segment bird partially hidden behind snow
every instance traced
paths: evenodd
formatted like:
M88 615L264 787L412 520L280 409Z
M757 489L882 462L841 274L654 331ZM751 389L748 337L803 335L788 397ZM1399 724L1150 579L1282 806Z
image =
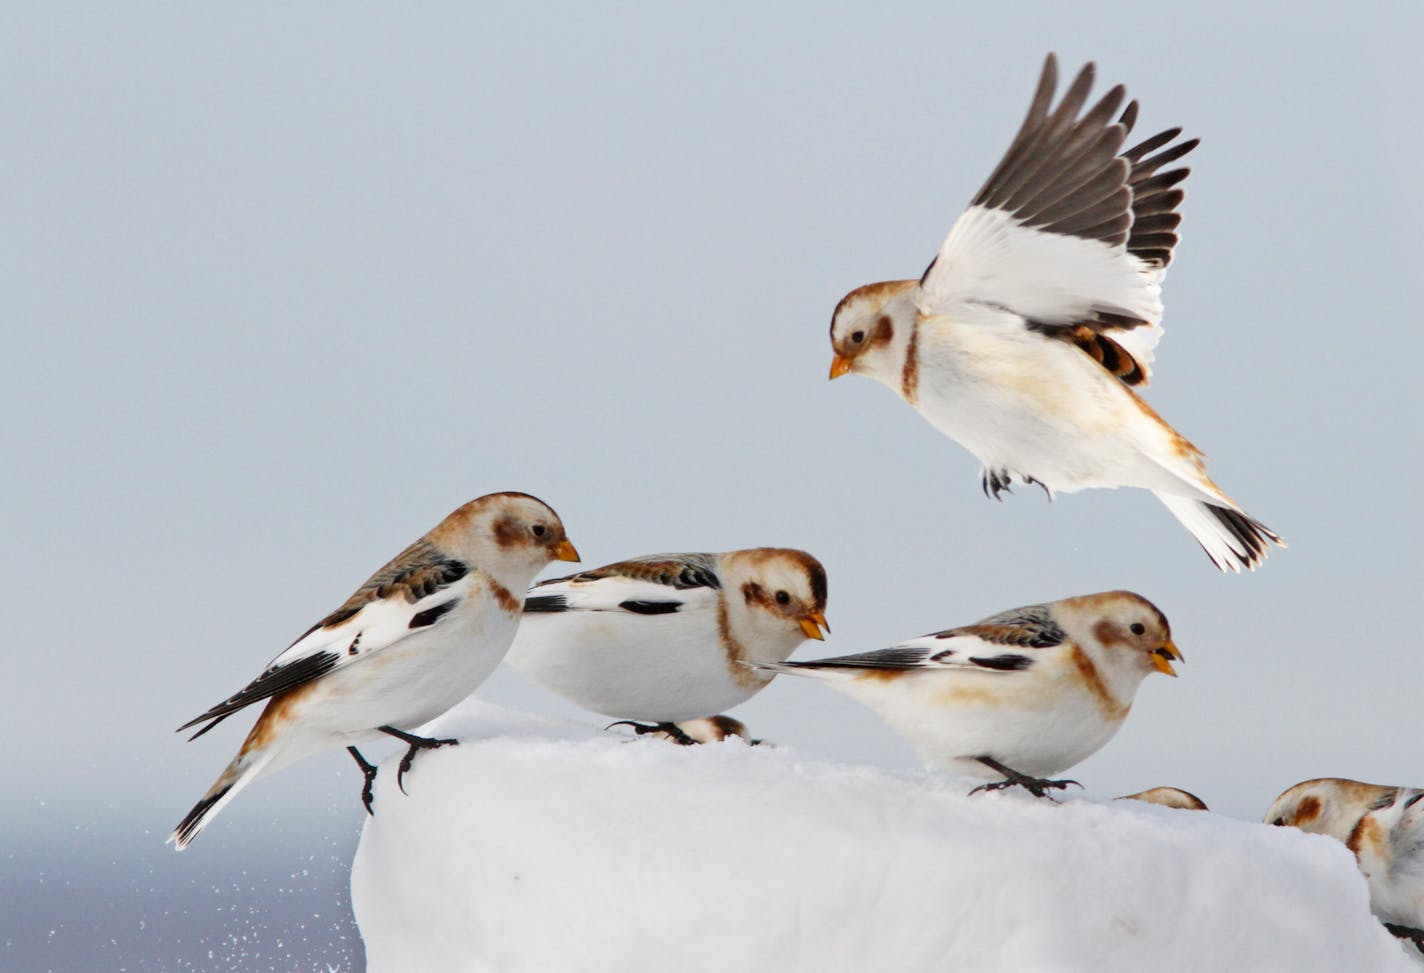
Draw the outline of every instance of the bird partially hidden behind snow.
M744 662L775 662L785 659L806 639L823 639L828 578L820 562L802 550L757 548L720 553L656 554L634 558L533 586L525 602L525 617L507 660L513 669L584 708L630 723L643 732L659 731L681 743L696 742L674 724L719 713L750 698L771 680L771 675L747 667Z
M1411 941L1417 949L1424 951L1424 789L1367 784L1349 779L1321 778L1294 785L1279 796L1265 816L1265 822L1333 837L1344 843L1355 856L1369 887L1371 910L1395 936Z
M1116 733L1128 714L1141 680L1152 671L1175 675L1171 661L1181 659L1164 615L1146 599L1130 592L1112 591L1009 610L971 624L900 643L887 649L827 659L759 664L759 668L818 679L873 709L914 748L928 766L992 780L970 792L1021 786L1040 798L1073 782L1047 779L1095 753Z
M1206 804L1194 794L1175 787L1155 787L1140 792L1118 798L1118 800L1133 800L1181 810L1209 810Z
M1235 572L1260 565L1271 543L1285 547L1278 535L1243 512L1207 475L1203 454L1157 415L1134 391L1147 386L1162 315L1160 285L1176 244L1186 168L1166 169L1197 145L1197 140L1177 141L1181 129L1170 129L1123 150L1138 111L1135 100L1118 115L1126 91L1116 86L1079 118L1095 75L1092 63L1083 68L1055 108L1056 59L1049 54L1026 119L1003 158L919 279L868 284L847 294L835 309L830 330L833 379L852 371L890 387L940 431L961 444L981 461L983 491L996 497L1015 480L1041 485L1047 492L1128 486L1150 489L1197 540L1218 568Z
M361 755L355 745L387 734L409 745L396 776L400 785L418 750L454 744L456 740L421 737L410 732L445 712L476 689L495 668L509 647L520 620L521 595L538 572L554 559L576 561L578 557L557 514L540 500L522 493L496 493L465 503L369 578L350 598L296 641L243 690L180 727L180 731L205 722L193 740L242 708L265 699L268 703L227 769L167 839L181 851L244 786L301 758L336 746L346 746L365 774L362 801L370 813L376 768Z

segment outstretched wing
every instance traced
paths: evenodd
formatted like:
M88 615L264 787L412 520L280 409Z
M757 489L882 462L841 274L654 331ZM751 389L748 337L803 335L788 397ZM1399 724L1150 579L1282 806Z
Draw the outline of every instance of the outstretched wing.
M1003 307L1023 317L1031 329L1073 342L1128 384L1146 384L1161 327L1160 283L1176 244L1183 191L1176 186L1190 173L1187 168L1158 171L1196 147L1196 139L1174 143L1181 129L1167 130L1124 152L1122 147L1137 117L1136 101L1118 115L1126 90L1118 85L1083 113L1095 68L1086 64L1054 108L1057 62L1050 53L1025 120L999 165L953 228L920 282L918 309L927 316L950 314L968 304Z
M448 557L422 538L374 574L346 602L307 631L242 690L179 727L179 731L206 723L191 739L197 738L240 709L321 677L335 669L356 663L416 632L436 626L467 596L469 584L458 584L471 572L468 564Z
M532 587L525 603L525 614L552 613L572 611L611 611L647 615L676 613L715 607L721 583L716 573L716 555L702 553L650 555L619 562L566 577L542 582Z

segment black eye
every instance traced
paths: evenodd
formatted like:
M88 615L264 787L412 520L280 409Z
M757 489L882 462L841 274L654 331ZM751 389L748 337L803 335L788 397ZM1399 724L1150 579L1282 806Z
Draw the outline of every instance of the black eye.
M856 330L851 335L851 341L858 344L864 341L865 333L861 330Z
M1131 632L1136 635L1143 635L1145 632L1145 626L1141 623L1133 623L1130 627Z
M1274 826L1285 826L1285 821L1283 817L1278 817L1272 822Z
M536 537L541 537L545 535L546 531L546 527L541 524L534 524L531 529L533 533Z
M784 606L790 603L790 597L786 590L778 590L775 595L777 603Z

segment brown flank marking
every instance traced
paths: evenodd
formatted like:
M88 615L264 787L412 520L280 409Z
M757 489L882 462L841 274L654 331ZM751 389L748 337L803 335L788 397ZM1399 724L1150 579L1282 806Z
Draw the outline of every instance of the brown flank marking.
M1079 673L1083 677L1105 717L1113 721L1119 721L1126 716L1128 708L1120 703L1107 686L1093 661L1083 651L1080 646L1074 645L1071 652L1071 658Z
M512 595L510 591L492 577L487 577L487 581L491 591L502 609L509 614L519 614L522 610L522 603Z
M1346 841L1347 846L1359 859L1363 846L1367 843L1377 846L1383 844L1385 838L1382 826L1367 813L1361 817L1352 830Z
M918 354L917 350L918 328L917 322L912 324L907 353L901 376L902 395L906 401L912 405L917 404L919 371L918 366Z
M252 728L239 751L239 756L269 746L291 722L293 710L316 689L317 680L299 685L274 696L269 700L262 714Z
M725 595L719 599L717 620L719 640L726 659L728 671L734 683L745 690L754 691L765 685L770 677L740 662L746 655L746 650L733 636L730 629L729 610Z

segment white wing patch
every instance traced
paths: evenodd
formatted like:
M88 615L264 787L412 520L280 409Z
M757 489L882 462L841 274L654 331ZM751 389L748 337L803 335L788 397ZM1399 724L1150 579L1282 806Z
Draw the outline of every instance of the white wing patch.
M1100 241L1028 228L1006 212L975 205L966 210L955 223L921 285L917 306L925 316L951 315L966 304L987 304L1006 308L1029 320L1058 326L1080 322L1104 311L1149 322L1155 332L1129 347L1129 337L1148 330L1113 332L1113 338L1133 353L1140 347L1149 355L1160 334L1161 307L1160 290L1161 270L1128 253L1124 245L1110 246Z

